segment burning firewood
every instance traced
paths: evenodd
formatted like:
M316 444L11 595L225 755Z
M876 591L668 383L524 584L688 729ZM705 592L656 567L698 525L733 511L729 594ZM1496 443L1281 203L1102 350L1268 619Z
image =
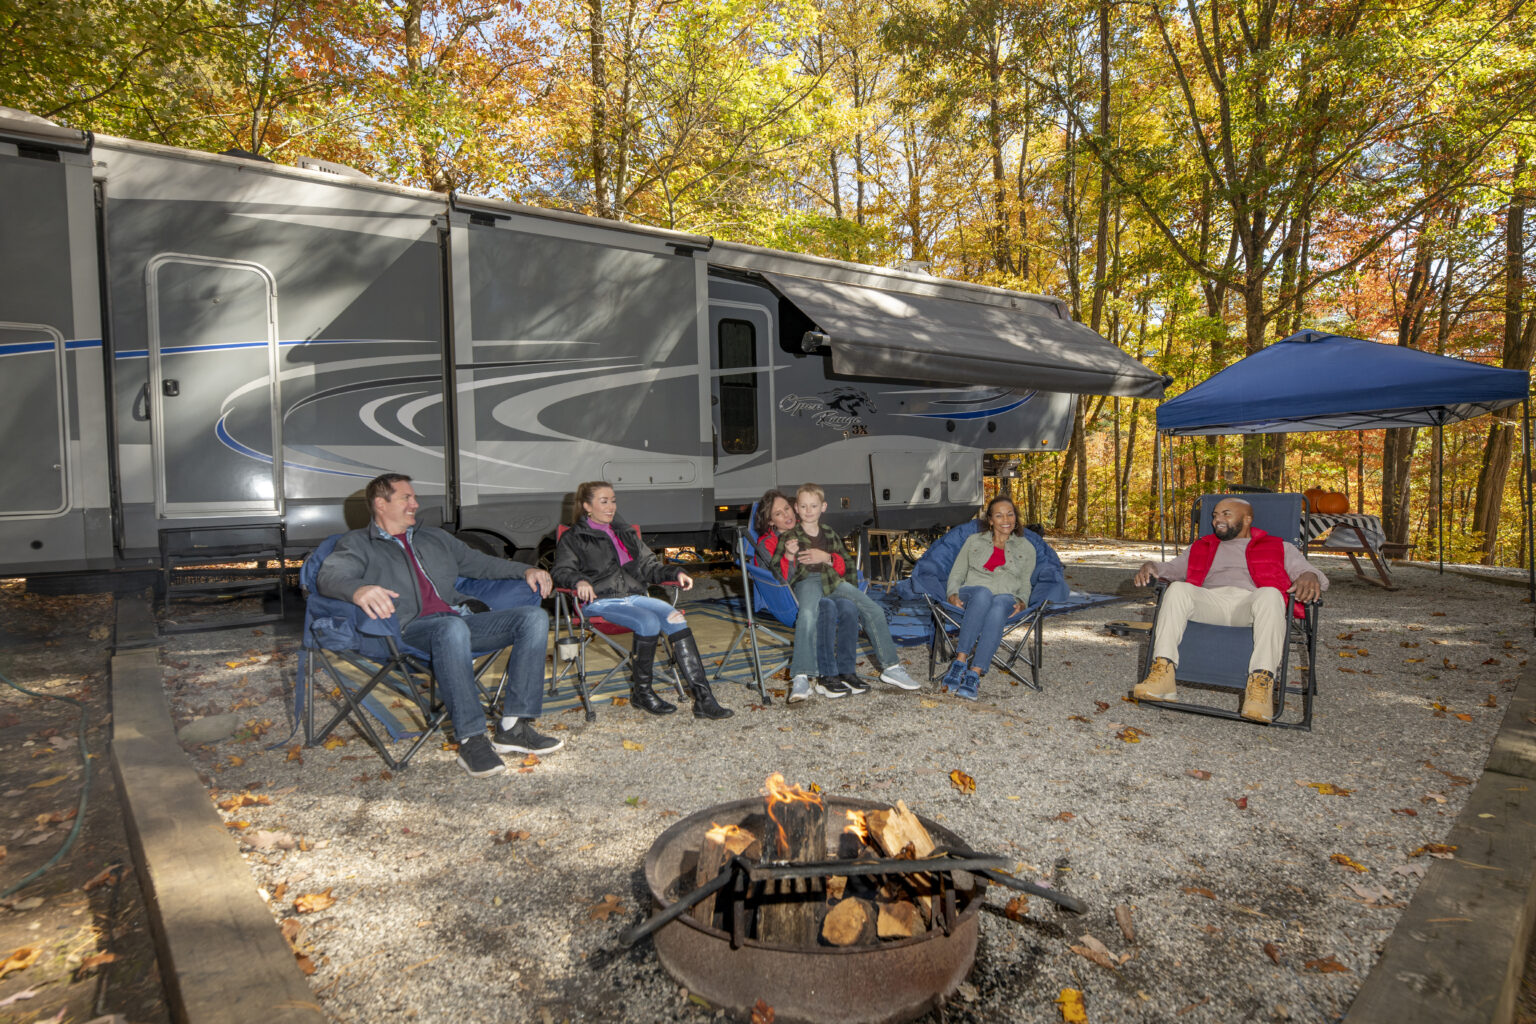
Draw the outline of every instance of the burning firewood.
M818 794L787 783L781 774L775 773L767 779L766 807L768 818L764 842L773 860L789 862L819 861L826 859L826 808ZM785 879L772 884L769 891L781 899L762 903L758 916L758 938L766 942L805 946L815 946L817 933L816 917L824 887L820 879Z
M732 856L739 855L755 858L758 854L759 844L756 836L739 826L714 824L705 834L704 841L699 852L695 876L695 887L700 887L714 878ZM711 894L693 908L691 913L694 918L706 926L712 925L717 894Z

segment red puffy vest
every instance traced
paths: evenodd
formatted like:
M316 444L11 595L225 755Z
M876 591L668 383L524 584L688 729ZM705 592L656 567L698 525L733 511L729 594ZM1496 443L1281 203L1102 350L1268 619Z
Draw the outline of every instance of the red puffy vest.
M1272 587L1284 593L1289 590L1292 582L1285 569L1283 540L1257 528L1250 528L1250 539L1245 552L1249 575L1257 588ZM1202 585L1214 560L1216 550L1221 541L1213 534L1206 534L1190 544L1187 581L1196 586ZM1304 606L1299 602L1293 602L1293 613L1298 617L1304 616Z

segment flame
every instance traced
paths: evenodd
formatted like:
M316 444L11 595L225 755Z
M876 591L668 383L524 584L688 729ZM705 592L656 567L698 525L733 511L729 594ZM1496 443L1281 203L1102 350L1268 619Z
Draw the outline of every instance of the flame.
M741 835L747 835L746 830L735 824L720 824L712 821L712 827L706 831L706 839L720 844L724 846L729 838Z
M844 829L844 833L850 833L855 835L866 844L870 844L871 836L866 817L864 812L850 809L844 813L849 823Z
M768 815L778 829L778 851L783 852L788 848L788 837L774 810L780 805L798 802L823 806L823 801L818 793L788 784L783 775L776 772L767 777L765 784Z

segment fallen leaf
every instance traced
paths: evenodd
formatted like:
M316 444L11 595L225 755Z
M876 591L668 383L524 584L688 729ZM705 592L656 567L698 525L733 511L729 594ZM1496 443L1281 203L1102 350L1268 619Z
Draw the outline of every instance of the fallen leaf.
M1443 617L1447 614L1442 611L1436 611L1431 613L1431 617Z
M1330 862L1349 868L1354 871L1363 873L1371 870L1343 853L1335 853L1330 856Z
M275 887L273 891L272 898L272 902L279 902L283 900L288 890L288 882L279 882Z
M1054 1002L1058 1007L1062 1017L1063 1024L1089 1024L1084 1003L1082 991L1076 989L1064 988Z
M1400 642L1400 647L1410 649L1417 648L1421 645L1417 642L1402 641L1404 642Z
M1422 663L1425 659L1421 657L1412 657L1403 659L1405 663Z
M1078 945L1069 945L1070 950L1102 967L1111 970L1116 969L1117 963L1108 950L1101 942L1091 935L1084 935L1080 937Z
M531 767L536 766L542 763L539 757L534 753L530 752L521 763L523 767Z
M1067 811L1063 811L1049 820L1059 821L1064 822L1072 820L1077 816L1073 812Z
M644 747L643 745L637 742L626 739L621 741L623 749L634 751L643 751Z
M29 988L18 991L0 1000L0 1009L22 1001L35 998L42 990Z
M1248 806L1248 799L1246 795L1238 798L1227 797L1226 799L1233 803L1234 807L1239 810L1246 810Z
M32 789L38 789L50 787L66 780L68 775L59 775L29 784L27 788Z
M950 771L949 776L952 786L963 794L975 793L976 785L975 779L961 770L957 768Z
M1028 899L1023 896L1016 896L1009 900L1004 909L1005 916L1010 920L1017 922L1024 920L1028 912Z
M1344 884L1369 905L1386 905L1391 902L1390 895L1384 887L1369 887L1360 885L1347 879Z
M1351 969L1337 961L1336 957L1331 954L1326 957L1307 961L1303 965L1305 969L1323 973L1351 973Z
M238 767L243 766L244 762L244 758L236 755L230 755L228 759L229 766Z
M36 962L41 953L41 949L37 947L23 946L11 951L0 960L0 978L4 977L9 973L26 969Z
M316 973L317 967L307 954L295 953L295 963L301 973L307 976L311 976Z
M81 886L83 891L91 891L99 887L117 884L122 866L114 864L104 869Z
M1081 722L1086 724L1089 723L1089 719L1080 715L1070 715L1067 720Z
M1272 942L1265 942L1263 945L1263 951L1276 965L1280 964L1278 947Z
M1140 743L1142 736L1147 734L1133 726L1126 726L1116 734L1116 737L1126 743Z
M79 970L83 972L103 965L113 963L117 958L116 954L112 952L101 952L86 958L80 965Z
M1106 702L1096 700L1094 703L1097 709L1095 713L1102 713L1106 711L1110 708L1110 704Z
M1469 778L1456 774L1436 766L1431 762L1427 760L1423 763L1425 767L1440 773L1450 779L1454 785L1470 785L1471 781Z
M615 913L622 914L628 911L616 894L605 894L602 901L589 907L588 910L589 920L606 920Z
M252 794L248 792L243 793L218 801L216 805L221 809L227 811L233 811L246 806L266 806L271 804L271 796L264 794Z
M1407 816L1417 816L1418 812L1414 809L1410 808L1396 808L1391 809L1391 813Z
M750 1020L751 1024L774 1024L775 1018L775 1010L760 997L753 1006Z
M1135 704L1139 703L1134 696L1127 695L1123 695L1120 699L1124 702Z
M1189 769L1185 774L1190 777L1200 780L1209 780L1212 776L1209 771L1197 769Z
M225 822L225 827L235 831L240 831L250 827L251 822L243 820L233 820Z
M1451 662L1447 656L1442 659L1443 667L1446 669L1455 669L1459 667L1456 664Z
M1346 796L1350 795L1353 791L1339 787L1331 783L1323 783L1303 782L1302 784L1316 790L1321 795L1327 795Z
M1431 793L1420 798L1421 802L1427 804L1433 802L1444 804L1447 802L1447 798L1441 794Z
M1214 900L1216 897L1214 892L1207 888L1195 886L1187 886L1182 888L1182 892L1202 896L1206 898Z
M294 908L296 912L301 914L314 913L327 909L335 904L336 900L332 895L332 888L328 888L322 892L300 895L294 902Z
M515 830L509 829L493 840L498 844L507 844L529 838L531 833L525 830Z
M1132 918L1132 910L1130 906L1122 904L1116 906L1113 911L1115 919L1127 943L1134 943L1135 939Z
M1427 855L1438 859L1454 859L1454 854L1459 846L1437 843L1431 843L1420 846L1407 855L1411 858Z
M344 738L333 735L325 740L322 745L326 750L333 750L343 746L347 743Z
M1388 874L1399 874L1409 877L1424 878L1428 869L1427 863L1419 861L1395 866Z
M253 849L264 851L274 849L293 850L299 846L293 836L287 833L263 829L259 829L252 832L242 834L241 841Z
M303 763L302 750L301 746L296 744L288 748L287 754L285 758L285 762L292 762Z
M1498 707L1496 696L1494 694L1490 693L1482 706L1487 707L1494 708Z

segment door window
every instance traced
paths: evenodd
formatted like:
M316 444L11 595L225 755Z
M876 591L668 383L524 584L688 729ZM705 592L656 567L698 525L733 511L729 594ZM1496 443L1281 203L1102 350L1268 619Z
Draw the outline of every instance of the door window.
M750 454L758 450L758 398L759 374L752 372L722 374L719 379L721 450L727 454ZM755 366L756 330L750 322L737 319L721 319L717 331L718 367L722 370Z

